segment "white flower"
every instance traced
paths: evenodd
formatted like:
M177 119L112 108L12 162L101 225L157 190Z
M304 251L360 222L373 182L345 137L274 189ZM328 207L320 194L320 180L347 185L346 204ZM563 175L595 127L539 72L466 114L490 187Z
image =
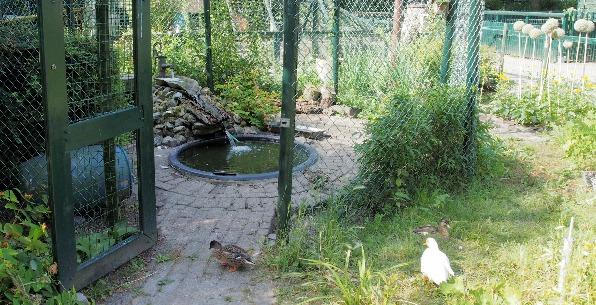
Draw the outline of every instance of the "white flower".
M520 20L518 21L516 21L513 25L513 27L516 32L520 32L524 26L525 24L525 22Z
M556 28L552 33L552 38L555 39L559 39L565 36L565 32L564 30L560 28Z
M589 27L588 20L584 19L578 19L574 24L574 29L576 32L583 33L587 31Z
M543 33L540 29L534 28L535 29L531 30L529 34L530 38L535 39L541 36Z
M589 33L590 33L594 31L596 28L596 24L594 22L587 20L586 21L586 31L584 32Z
M544 33L549 34L553 32L556 28L558 28L559 23L557 19L551 18L549 18L541 27L541 29Z
M569 49L573 47L573 43L574 42L570 41L567 40L563 42L563 46L565 49Z
M534 30L534 26L531 24L525 24L522 28L522 33L527 35L533 28Z

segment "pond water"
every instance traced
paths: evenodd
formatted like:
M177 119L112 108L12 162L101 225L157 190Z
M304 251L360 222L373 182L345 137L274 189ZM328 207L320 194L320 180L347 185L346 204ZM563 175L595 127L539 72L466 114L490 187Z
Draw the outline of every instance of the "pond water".
M189 167L203 171L224 175L228 174L232 175L253 174L275 172L279 170L279 143L271 141L263 141L248 140L237 142L234 146L224 141L193 146L180 152L178 159L183 164ZM309 157L309 152L303 147L297 145L294 154L294 166L305 162Z

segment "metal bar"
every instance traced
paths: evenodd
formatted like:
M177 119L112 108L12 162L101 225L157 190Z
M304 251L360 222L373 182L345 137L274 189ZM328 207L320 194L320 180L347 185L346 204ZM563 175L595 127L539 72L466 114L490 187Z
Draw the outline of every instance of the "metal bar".
M107 251L100 256L81 264L78 269L74 282L74 288L78 290L86 286L102 276L114 270L140 253L152 247L154 243L154 239L141 233L128 238L113 246Z
M136 147L138 154L137 161L139 204L140 209L139 213L140 227L143 233L147 236L152 239L152 243L156 243L157 237L155 185L155 168L153 138L153 114L151 56L150 0L134 0L134 7L133 30L134 52L135 90L135 104L141 109L143 126L137 131L136 143Z
M128 109L118 111L114 113L108 114L73 124L67 127L66 150L71 151L86 146L110 139L129 131L140 129L144 124L142 115L139 107L133 107Z
M111 48L109 21L109 0L97 0L95 5L98 49L100 104L101 110L105 112L111 111L113 107L113 100L111 94L111 66L110 62ZM103 158L107 213L106 217L109 225L112 226L116 224L120 216L119 212L117 191L115 145L113 137L103 141Z
M68 120L68 108L67 99L65 54L63 16L63 1L39 1L40 26L40 44L42 87L46 118L46 151L48 163L48 184L49 206L52 212L52 220L51 230L53 254L58 267L58 279L64 289L68 289L72 287L77 266L74 228L73 205L71 201L71 172L70 155L66 152L65 141L65 132Z
M281 44L283 37L283 32L274 32L273 34L272 32L274 38L273 45L274 43L273 49L274 47L274 57L277 62L280 58L281 54Z
M312 33L316 32L319 27L320 12L319 5L318 1L312 1L311 4L310 11L311 11L313 15L312 20ZM313 57L318 59L320 51L319 42L318 36L317 38L316 36L318 35L311 35L312 44L313 52Z
M503 72L504 70L504 60L506 52L506 48L507 44L509 29L508 23L504 23L503 26L502 36L501 45L500 64L499 65L499 72Z
M340 28L340 0L334 0L333 3L334 7L333 12L333 26L332 33L333 31L332 42L332 57L333 55L332 64L333 90L333 95L336 99L338 95L339 81L339 58Z
M480 15L481 7L480 0L470 0L470 6L467 35L467 77L466 81L467 87L467 96L466 119L464 123L466 128L466 133L464 141L464 154L466 157L466 167L468 176L474 175L476 162L476 143L475 139L476 119L476 103L479 80L479 65L481 17Z
M455 27L454 23L456 18L455 19L455 15L457 8L457 1L450 1L448 5L448 11L446 17L446 24L444 46L443 44L442 60L440 70L440 83L446 84L450 70L451 60L451 53L453 38L455 31Z
M208 86L213 92L214 88L213 64L212 45L212 39L211 34L212 36L211 11L211 7L210 0L203 0L205 31L206 57L206 62L207 84Z
M297 89L298 36L299 18L299 6L297 1L293 0L284 0L284 33L282 95L282 101L281 118L289 120L290 124L285 128L281 128L280 137L280 149L278 187L278 192L279 198L276 212L277 218L277 231L280 238L287 238L288 234L288 222L290 209L292 188L292 174L294 149L295 117L295 101Z
M529 12L511 11L491 10L487 10L483 13L486 15L509 16L539 17L552 18L559 18L563 17L566 13L560 13L538 12Z

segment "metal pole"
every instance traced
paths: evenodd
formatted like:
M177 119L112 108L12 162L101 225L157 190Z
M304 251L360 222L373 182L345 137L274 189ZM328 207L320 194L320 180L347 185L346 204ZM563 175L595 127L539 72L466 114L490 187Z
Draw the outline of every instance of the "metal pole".
M312 31L311 35L313 51L313 56L314 58L318 58L320 51L318 38L319 22L319 6L318 1L312 1L310 9L313 15L312 24Z
M281 238L288 238L288 222L291 202L292 184L292 179L295 115L295 102L297 87L298 37L299 15L298 13L299 7L297 0L284 0L284 35L283 66L282 103L280 127L281 131L280 136L280 150L278 188L279 199L276 213L277 215L277 231Z
M100 89L100 107L102 112L109 112L113 110L113 103L111 95L111 67L110 62L111 47L109 27L109 1L105 0L98 0L95 7L96 15L97 39L99 48L98 53ZM116 168L115 147L114 139L110 139L103 142L103 152L104 174L106 196L107 216L107 220L110 226L114 226L118 221L120 217L117 193Z
M213 65L212 44L211 33L212 35L211 13L210 0L203 0L204 11L205 33L206 55L206 64L207 84L209 88L213 91L214 90Z
M476 125L476 106L477 92L479 81L479 62L480 42L481 20L481 9L480 0L470 0L470 8L468 24L467 39L467 96L466 117L465 124L467 133L466 133L464 145L464 154L466 157L466 168L469 176L473 176L475 171L476 149L475 133Z
M509 27L508 23L504 23L503 26L502 36L501 47L500 63L499 68L499 72L503 72L504 70L504 61L506 50L507 43L508 39L508 33Z
M66 150L66 133L68 122L68 112L64 37L63 14L63 1L39 1L40 52L41 66L42 90L46 116L46 128L48 171L48 194L52 220L51 230L53 255L58 267L58 280L64 288L69 289L73 286L73 282L77 267L74 228L73 203L71 201L72 186L71 175L71 162L70 155Z
M154 244L157 239L157 231L155 185L155 176L153 136L153 106L152 97L151 38L150 5L150 1L136 1L134 8L133 29L134 52L135 90L135 104L142 110L143 120L143 127L137 132L136 147L138 154L138 161L137 168L139 183L138 187L140 208L139 213L140 219L140 227L144 235L151 240L150 244Z
M455 14L457 7L457 0L451 0L448 5L448 11L446 17L446 21L445 38L442 55L442 60L440 70L440 82L444 84L447 83L447 79L449 74L451 59L451 51L453 38L455 30L454 22L455 20Z
M332 31L333 35L332 40L332 53L333 59L332 66L333 88L333 93L334 99L337 99L338 94L339 80L339 54L340 32L340 9L339 0L333 0L334 9L333 10L333 27Z

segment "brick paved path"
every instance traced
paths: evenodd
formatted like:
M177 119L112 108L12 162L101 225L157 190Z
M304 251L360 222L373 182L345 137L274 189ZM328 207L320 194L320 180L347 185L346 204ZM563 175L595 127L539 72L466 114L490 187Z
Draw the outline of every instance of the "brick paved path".
M115 294L107 300L105 304L260 304L275 304L275 295L272 284L258 269L229 273L220 267L210 256L209 241L215 239L227 243L233 243L258 253L269 233L277 199L277 179L246 182L220 182L181 174L168 166L169 149L156 149L156 192L158 207L158 222L160 242L155 249L156 253L174 257L170 261L159 263L154 262L149 265L146 278L131 292ZM299 123L324 129L328 137L318 140L296 139L315 148L319 154L318 162L303 173L296 174L294 178L294 202L314 202L329 194L351 178L355 172L353 144L362 141L362 124L359 120L321 115L298 116Z

